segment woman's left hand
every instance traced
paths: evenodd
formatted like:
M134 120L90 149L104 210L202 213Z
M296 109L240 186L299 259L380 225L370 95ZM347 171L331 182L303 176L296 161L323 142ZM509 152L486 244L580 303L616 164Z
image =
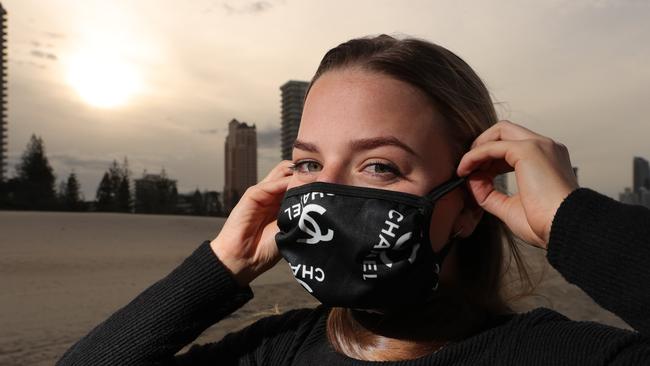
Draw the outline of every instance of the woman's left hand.
M469 152L464 155L457 169L458 176L468 176L468 184L473 195L480 206L500 219L519 237L529 243L543 248L547 247L550 235L551 225L556 212L562 202L571 192L579 187L570 160L567 148L561 144L508 121L501 121L482 133L474 142ZM516 194L509 196L495 190L493 183L494 176L514 170L518 190Z

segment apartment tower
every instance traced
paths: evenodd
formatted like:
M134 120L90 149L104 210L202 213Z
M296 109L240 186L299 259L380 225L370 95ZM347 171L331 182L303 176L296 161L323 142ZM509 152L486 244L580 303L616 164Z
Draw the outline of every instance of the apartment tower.
M7 14L1 3L0 6L0 183L7 179L6 173L7 157L7 146L8 142L7 127L7 75L6 64L7 60L6 39Z
M282 160L291 160L292 156L293 144L297 136L298 131L301 119L305 95L310 82L291 80L280 87L282 97L281 106L281 154Z
M228 125L228 133L225 144L225 181L223 193L223 202L225 212L229 213L239 200L241 196L247 188L257 183L257 151L256 128L254 124L250 126L233 118Z

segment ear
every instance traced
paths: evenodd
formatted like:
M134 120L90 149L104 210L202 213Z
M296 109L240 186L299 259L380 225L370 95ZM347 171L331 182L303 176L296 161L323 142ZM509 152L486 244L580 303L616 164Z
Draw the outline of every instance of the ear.
M460 238L467 238L472 234L483 216L484 210L480 207L471 194L464 190L464 206L454 222L452 235L456 233Z

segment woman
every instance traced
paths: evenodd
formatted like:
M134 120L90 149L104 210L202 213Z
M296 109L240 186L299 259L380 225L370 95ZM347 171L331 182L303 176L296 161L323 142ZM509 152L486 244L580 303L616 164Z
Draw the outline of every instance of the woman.
M259 183L247 190L214 240L205 242L171 274L156 283L69 349L58 364L127 365L308 364L409 364L502 364L551 365L596 363L601 364L650 364L650 295L650 272L644 263L650 258L650 212L642 207L626 206L576 184L566 147L513 123L498 120L485 85L466 63L445 48L417 39L398 40L385 35L373 38L353 39L327 52L308 89L292 162L282 161ZM593 323L574 322L546 308L513 315L501 292L502 240L510 231L531 244L548 249L548 261L571 282L577 284L603 306L619 315L639 332L626 331ZM283 257L289 262L297 280L324 304L314 309L300 309L264 319L215 343L193 346L185 355L173 355L207 328L236 310L253 296L248 284ZM494 188L494 176L514 170L519 193L508 197Z

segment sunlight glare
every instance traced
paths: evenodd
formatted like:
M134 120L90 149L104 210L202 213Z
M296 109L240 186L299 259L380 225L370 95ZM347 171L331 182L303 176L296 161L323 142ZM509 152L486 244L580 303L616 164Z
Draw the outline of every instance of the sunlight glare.
M72 58L68 64L67 77L68 82L85 102L92 106L100 108L114 108L125 104L135 94L141 89L141 82L139 74L133 66L126 62L110 55L95 53L79 54Z

